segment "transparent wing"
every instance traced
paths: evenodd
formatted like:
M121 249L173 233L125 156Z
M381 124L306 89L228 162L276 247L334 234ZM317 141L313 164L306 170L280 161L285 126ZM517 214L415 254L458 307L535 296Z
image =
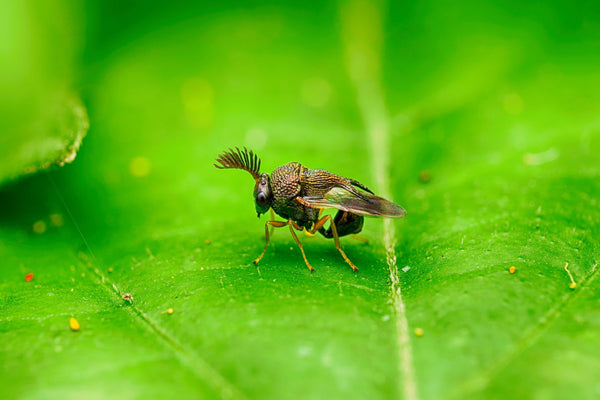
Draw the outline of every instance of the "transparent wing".
M369 193L361 193L361 197L346 190L338 187L335 187L330 190L322 197L301 197L300 202L314 208L333 208L353 213L358 215L383 217L392 218L400 218L405 216L406 212L401 206L383 198Z

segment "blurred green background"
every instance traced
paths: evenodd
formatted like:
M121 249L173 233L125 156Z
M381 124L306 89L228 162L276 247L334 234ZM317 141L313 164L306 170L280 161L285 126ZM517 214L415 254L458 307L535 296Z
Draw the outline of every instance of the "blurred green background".
M600 289L596 274L599 247L600 137L600 2L387 2L359 0L332 2L142 2L41 0L33 2L2 2L0 13L0 399L100 398L385 399L591 399L600 397ZM310 274L287 230L277 231L260 266L251 264L264 245L264 217L257 221L252 198L253 182L244 171L219 171L211 165L219 151L245 145L260 155L265 173L291 160L356 179L408 209L407 218L388 222L368 218L363 233L369 244L343 238L342 245L360 271L354 275L328 239L300 235L316 273ZM77 333L68 329L71 316L82 325ZM566 262L577 286L571 290Z

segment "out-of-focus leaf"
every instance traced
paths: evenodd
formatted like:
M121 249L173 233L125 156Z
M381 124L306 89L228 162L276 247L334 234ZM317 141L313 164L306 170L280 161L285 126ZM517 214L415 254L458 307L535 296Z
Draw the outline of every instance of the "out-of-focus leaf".
M73 161L89 126L86 110L78 97L71 88L75 72L74 63L79 44L78 38L79 16L73 6L61 1L39 1L33 6L24 2L3 2L0 6L0 35L3 39L0 44L0 128L0 183L55 165L62 165ZM70 21L63 24L58 21Z

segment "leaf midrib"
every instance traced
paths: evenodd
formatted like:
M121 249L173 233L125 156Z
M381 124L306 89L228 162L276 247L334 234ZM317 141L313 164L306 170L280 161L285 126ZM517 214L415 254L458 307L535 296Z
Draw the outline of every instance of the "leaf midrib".
M390 119L386 109L384 97L381 86L381 78L378 73L381 69L382 56L376 40L384 37L381 24L382 10L374 3L363 3L355 2L347 6L348 10L342 10L346 18L347 37L345 45L347 49L347 68L350 79L356 91L358 108L364 122L367 138L371 145L371 168L373 175L373 181L377 182L378 190L382 197L392 200L391 188L390 163L391 155ZM393 220L385 219L383 226L384 249L391 282L389 294L395 318L396 334L396 342L398 354L399 391L406 400L418 400L419 398L413 362L413 351L410 339L405 303L403 299L397 264L396 250L395 250L397 239ZM375 32L363 32L360 39L353 37L357 25L367 30L374 28ZM374 7L369 10L360 9L362 7ZM356 21L352 19L360 16L361 21Z

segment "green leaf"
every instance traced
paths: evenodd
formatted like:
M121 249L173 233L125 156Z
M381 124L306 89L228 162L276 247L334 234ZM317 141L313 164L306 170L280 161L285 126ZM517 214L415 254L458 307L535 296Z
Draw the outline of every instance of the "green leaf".
M1 398L159 397L204 398L403 398L407 399L512 398L596 398L600 342L597 271L600 125L597 118L598 54L593 49L592 11L564 3L538 10L514 4L510 12L492 3L477 3L459 13L430 3L381 5L359 1L308 9L287 5L250 9L232 6L189 13L159 9L147 21L97 42L90 60L88 101L93 131L74 166L25 180L1 191L0 359ZM360 270L355 275L328 239L299 235L316 273L310 274L286 228L277 230L260 265L251 264L264 247L264 218L257 220L252 199L253 182L245 171L216 169L211 165L220 150L244 145L260 154L265 172L292 160L352 177L402 205L409 214L402 220L366 219L363 234L369 245L344 237L342 247ZM82 326L76 333L68 327L71 316ZM514 15L535 13L537 24ZM111 15L98 5L99 22ZM578 285L572 290L568 271Z
M3 40L0 46L0 148L0 184L54 165L62 165L73 161L89 126L86 110L72 88L74 61L78 46L77 37L78 33L77 12L60 0L39 1L34 8L20 2L1 4L0 9L0 23ZM54 23L61 20L72 21L66 26L58 26Z
M26 122L22 121L7 128L7 134L0 139L0 156L2 160L0 164L0 183L49 168L56 165L61 166L73 162L87 132L89 125L86 111L84 107L75 95L61 95L51 96L52 101L45 101L45 109L37 115L34 109L27 119L33 119Z

